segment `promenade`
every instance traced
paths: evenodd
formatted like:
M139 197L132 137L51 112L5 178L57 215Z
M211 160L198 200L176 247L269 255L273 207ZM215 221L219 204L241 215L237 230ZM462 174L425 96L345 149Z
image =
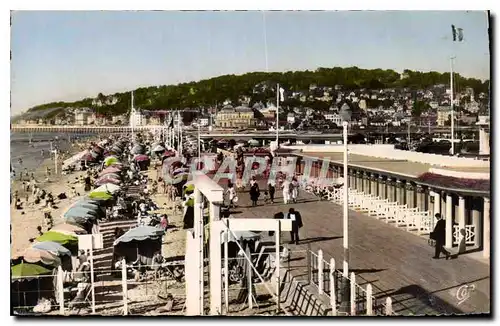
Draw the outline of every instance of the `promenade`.
M442 258L438 260L432 259L434 248L429 246L426 239L355 211L350 211L349 226L350 272L356 272L357 280L362 284L369 282L373 285L375 297L380 298L388 296L392 298L395 312L403 315L479 313L490 313L490 266L488 262L480 261L465 255L449 260ZM300 231L301 241L299 245L288 245L292 253L291 257L292 275L304 279L307 274L305 251L309 246L314 252L322 248L326 262L332 257L336 259L337 269L341 269L343 256L342 237L342 206L325 201L319 201L313 196L302 191L298 203L283 205L281 190L277 192L277 200L275 204L264 204L260 199L258 207L251 207L249 193L239 193L239 207L233 209L233 218L272 218L274 214L280 211L286 213L291 206L301 212L304 226ZM458 299L457 290L464 284L471 284L476 287L465 300ZM283 243L289 243L289 234L283 234ZM260 184L262 195L265 188L264 183Z

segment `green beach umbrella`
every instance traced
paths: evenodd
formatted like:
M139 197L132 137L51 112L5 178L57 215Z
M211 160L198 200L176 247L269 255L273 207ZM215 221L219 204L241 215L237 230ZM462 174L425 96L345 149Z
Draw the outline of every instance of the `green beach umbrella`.
M48 231L42 235L37 238L36 241L41 242L47 241L51 241L59 243L64 246L65 245L76 245L78 242L78 238L74 236L69 235L60 233L53 231Z
M112 196L109 192L95 191L94 191L89 194L89 198L103 200L107 200L113 197Z
M25 263L23 262L19 264L11 267L11 271L12 277L16 277L17 278L21 277L34 276L49 274L52 272L48 269L43 267L35 264Z
M119 161L116 157L112 156L105 158L104 163L107 166L114 165L112 164L119 163Z

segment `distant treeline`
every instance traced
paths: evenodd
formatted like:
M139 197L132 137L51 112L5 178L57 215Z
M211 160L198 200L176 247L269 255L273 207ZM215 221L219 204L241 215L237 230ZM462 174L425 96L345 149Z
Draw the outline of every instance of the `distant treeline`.
M450 73L424 72L405 70L403 79L399 73L391 70L374 69L370 70L353 67L345 68L335 67L333 68L319 68L314 71L290 71L282 73L278 72L254 72L241 75L225 75L195 82L183 83L176 85L143 87L134 90L134 106L145 110L210 107L228 100L237 105L245 95L251 98L250 105L259 102L275 101L276 97L275 88L277 82L289 93L299 91L309 92L309 85L314 84L325 87L334 87L339 84L343 91L366 89L371 91L389 88L401 89L406 88L413 90L424 90L438 84L449 85ZM109 97L116 97L117 102L111 105L102 105L99 109L99 113L107 115L123 114L129 111L131 104L130 92L105 95L101 93L96 97L103 102ZM489 94L489 80L483 82L479 79L467 78L455 74L457 92L471 86L476 95L482 92ZM42 111L50 108L63 107L92 107L93 98L87 98L76 102L54 102L33 107L27 112ZM296 106L305 105L296 99L288 98L283 105ZM62 113L58 111L50 115ZM324 106L331 103L323 103Z

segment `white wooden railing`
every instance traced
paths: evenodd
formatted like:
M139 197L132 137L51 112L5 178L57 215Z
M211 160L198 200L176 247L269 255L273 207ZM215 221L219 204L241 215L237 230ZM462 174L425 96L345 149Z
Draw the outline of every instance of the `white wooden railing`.
M349 189L348 201L350 209L361 211L393 225L404 228L408 231L415 232L420 235L429 234L434 227L434 221L429 211L421 211L417 208L409 208L406 204L402 205L396 202L391 202L387 199L376 196L370 194L366 194L355 189ZM301 180L300 184L306 192L315 193L322 191L326 194L326 198L334 203L342 205L343 201L343 195L344 187L336 188L323 183L315 178L305 180Z

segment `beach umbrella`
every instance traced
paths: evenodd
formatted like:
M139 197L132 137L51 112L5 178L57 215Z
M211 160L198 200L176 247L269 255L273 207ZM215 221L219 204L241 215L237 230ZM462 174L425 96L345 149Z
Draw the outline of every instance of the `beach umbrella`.
M234 231L232 232L225 233L227 232L225 232L221 234L221 241L222 243L227 242L234 242L242 240L259 240L261 237L261 235L257 233L249 231Z
M92 156L90 152L82 156L81 161L83 161L94 162L95 160L94 156Z
M134 154L144 154L145 152L145 147L142 145L138 145L140 144L136 145L132 148L131 153Z
M19 264L11 267L11 273L12 277L18 278L25 277L43 275L50 274L51 272L50 270L44 267L35 264L25 263L23 262Z
M165 148L162 146L158 144L159 145L154 146L152 150L152 152L160 152L165 151Z
M104 164L105 166L109 166L115 163L118 163L119 161L116 157L112 156L111 156L104 158Z
M108 200L112 198L112 195L108 192L103 191L99 191L99 192L94 191L89 194L89 198L95 198L103 200Z
M51 241L59 243L64 246L67 245L75 245L79 242L78 241L77 237L57 232L51 230L45 233L37 238L36 241L41 242L47 241Z
M173 169L172 175L180 174L181 173L185 173L189 171L189 168L178 168L174 170Z
M194 192L195 188L195 185L191 183L186 183L186 185L184 187L184 191L187 192Z
M102 178L98 180L94 183L95 185L100 186L106 184L111 184L120 185L121 183L121 181L117 179L105 177ZM89 197L92 199L97 199L99 198Z
M119 180L120 180L120 178L119 174L115 173L107 172L109 173L102 174L102 172L99 176L99 180L101 178L107 177L112 178Z
M254 147L259 145L260 144L259 141L255 140L256 139L252 139L248 141L248 143L249 145Z
M66 217L64 218L65 224L74 225L74 226L83 227L87 224L91 222L88 221L94 218L93 217L89 215L84 215L86 216L74 216ZM73 236L77 236L78 234L74 232L60 231L56 231L63 234Z
M75 225L66 223L62 223L57 225L50 230L55 231L57 231L56 232L68 235L72 235L74 236L82 234L87 234L87 231L78 225ZM51 243L49 242L42 242L45 243Z
M106 183L93 190L93 192L108 192L112 194L113 194L117 191L120 190L121 187L117 185L109 183Z
M31 263L36 263L40 262L46 265L57 267L57 266L61 265L61 261L58 256L46 250L32 247L26 249L23 255L24 261Z
M140 155L136 155L134 158L135 161L140 162L144 161L148 161L150 160L149 156L142 154L138 154Z
M85 207L77 206L76 207L72 207L63 214L63 217L78 216L84 216L88 215L97 217L98 214L97 209L90 209Z
M164 233L164 230L160 228L148 226L140 226L135 228L131 229L114 241L113 245L115 246L119 243L122 242L141 241L149 239L154 240L162 237Z
M120 173L122 171L122 167L118 166L111 166L101 171L102 176L103 175L107 173Z
M47 251L53 254L58 256L62 256L66 255L67 256L71 256L71 252L60 244L56 242L50 241L43 241L45 242L41 242L33 244L32 247L33 248Z
M79 207L92 210L97 212L97 211L101 210L100 206L97 204L84 201L83 201L73 204L70 208L70 209Z
M116 153L120 154L124 151L123 150L122 148L117 146L112 146L114 147L111 147L110 151L116 152Z

